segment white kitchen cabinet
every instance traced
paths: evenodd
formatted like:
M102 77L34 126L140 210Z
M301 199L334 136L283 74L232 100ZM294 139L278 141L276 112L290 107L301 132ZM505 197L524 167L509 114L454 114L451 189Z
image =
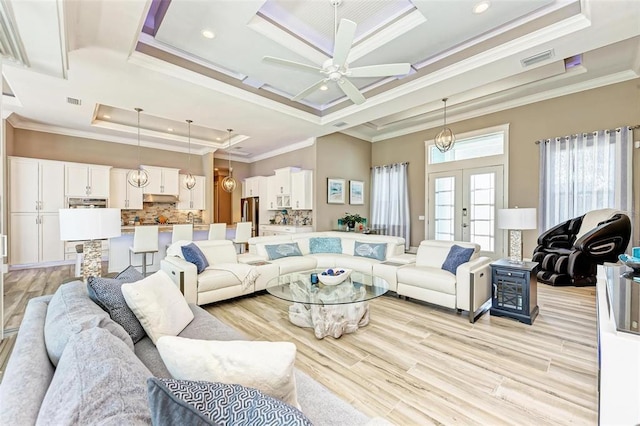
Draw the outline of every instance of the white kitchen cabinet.
M244 179L243 184L243 198L252 197L264 197L266 194L261 193L264 186L264 180L267 178L263 176L255 176Z
M47 212L41 213L11 213L10 218L11 222L10 227L10 264L30 264L44 262L52 262L64 260L64 243L60 240L59 221L59 213Z
M266 188L267 186L266 197L266 208L269 210L278 210L279 208L277 202L277 184L275 176L268 176L266 179L267 183ZM262 205L262 200L261 203Z
M143 194L163 194L179 196L179 169L168 168L152 166L142 166L147 172L149 176L149 184L143 188Z
M17 157L9 157L9 212L57 212L61 208L65 208L64 183L64 163L60 162Z
M179 175L179 201L176 205L176 209L181 210L205 210L205 190L206 178L203 176L194 176L196 183L194 187L190 190L184 186L183 182L186 175Z
M294 167L287 167L274 170L276 178L275 187L276 185L277 194L282 195L287 195L291 193L291 173L296 172L300 170L300 168Z
M68 197L79 197L108 198L109 196L110 172L111 166L106 166L76 163L65 163L65 195Z
M260 236L264 236L283 235L299 233L308 232L313 232L313 226L305 226L271 225L260 225Z
M115 208L137 210L143 210L143 193L142 188L135 187L129 184L127 180L127 176L131 169L120 169L114 168L110 170L110 189L109 204L111 208Z
M291 172L291 208L294 210L313 210L313 187L312 183L313 179L313 172L310 170L301 170L296 172Z

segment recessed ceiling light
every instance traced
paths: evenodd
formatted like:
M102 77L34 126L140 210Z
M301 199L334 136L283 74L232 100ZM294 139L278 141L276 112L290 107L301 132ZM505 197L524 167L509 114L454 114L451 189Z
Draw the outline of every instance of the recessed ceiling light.
M487 10L488 10L490 6L490 2L488 1L483 1L478 3L473 7L473 11L475 14L479 14L483 13Z
M327 91L328 90L328 86L325 84L323 84L319 89L323 91Z
M103 118L108 119L112 118L111 117L110 115L105 115L107 114L103 115Z
M208 39L212 39L215 37L215 33L212 31L207 29L203 29L201 32L202 36Z
M172 131L175 129L171 128L166 129L170 132L174 132Z
M216 137L216 140L219 141L222 139L220 137Z

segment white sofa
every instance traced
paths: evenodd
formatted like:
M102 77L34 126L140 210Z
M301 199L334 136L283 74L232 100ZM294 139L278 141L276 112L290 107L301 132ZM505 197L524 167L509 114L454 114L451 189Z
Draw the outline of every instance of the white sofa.
M480 311L491 296L491 286L490 257L479 256L480 246L472 243L449 241L426 240L421 242L416 255L416 260L414 264L403 266L397 269L397 295L411 298L449 308L469 312L469 321L472 322L485 311ZM454 244L464 248L470 248L474 250L469 261L458 266L455 274L441 268Z

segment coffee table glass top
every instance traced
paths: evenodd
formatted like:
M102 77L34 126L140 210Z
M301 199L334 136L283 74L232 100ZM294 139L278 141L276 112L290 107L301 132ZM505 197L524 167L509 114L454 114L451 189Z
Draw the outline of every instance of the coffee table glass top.
M383 279L372 275L354 271L345 281L337 285L328 286L321 283L311 284L311 273L319 274L326 269L317 269L284 274L271 280L267 283L267 292L272 295L281 299L296 303L323 305L333 305L348 304L367 301L378 297L389 291L389 284Z

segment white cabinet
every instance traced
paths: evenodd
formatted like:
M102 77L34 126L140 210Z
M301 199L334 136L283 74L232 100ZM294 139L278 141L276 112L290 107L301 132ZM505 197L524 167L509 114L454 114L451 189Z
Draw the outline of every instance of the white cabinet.
M137 210L143 210L143 193L142 188L135 187L129 184L127 180L127 176L130 171L129 169L118 169L114 168L110 170L110 189L109 204L111 208L115 208Z
M274 170L276 178L275 186L278 194L282 195L291 193L291 173L295 172L300 170L300 168L294 167L287 167L283 168Z
M265 205L268 210L278 210L277 197L277 184L275 176L268 176L266 179L267 183L266 188L267 188L266 193L266 201ZM262 199L261 202L262 205Z
M9 172L10 212L57 212L61 208L65 208L64 185L64 163L60 162L16 157L9 157Z
M76 163L65 163L65 195L68 197L90 197L109 198L110 166L105 166Z
M149 176L149 184L143 188L143 194L163 194L179 196L179 169L166 168L151 166L142 166L147 172Z
M243 181L243 198L252 197L263 197L267 194L262 193L262 189L264 186L264 182L267 177L261 176L255 176L247 178Z
M313 179L313 172L310 170L301 170L296 172L291 172L291 208L294 210L313 210L313 187L312 183Z
M176 209L181 210L205 210L205 186L206 180L204 176L194 176L196 183L194 187L190 190L185 187L182 183L186 175L179 175L179 201L176 205Z
M60 240L59 221L59 213L45 212L43 213L11 213L10 218L11 222L10 229L10 264L30 264L42 262L47 262L62 261L64 258L64 243Z
M308 232L313 232L313 226L298 226L276 225L260 225L259 230L260 231L259 235L264 236L283 235L299 233Z

